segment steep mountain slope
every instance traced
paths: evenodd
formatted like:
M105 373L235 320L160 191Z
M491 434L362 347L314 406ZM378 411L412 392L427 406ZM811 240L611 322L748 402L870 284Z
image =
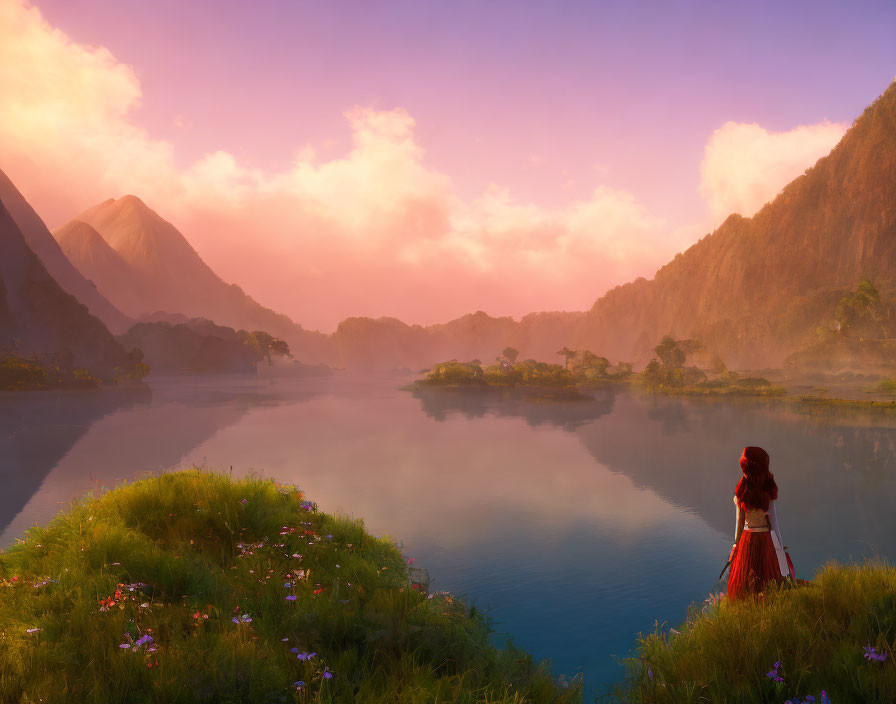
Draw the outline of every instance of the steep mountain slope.
M150 287L142 274L136 270L113 249L106 242L96 230L86 223L75 219L55 230L53 234L66 257L75 264L82 274L97 284L108 298L115 301L122 310L139 311L150 294Z
M882 292L892 296L896 266L896 81L856 121L833 151L795 180L751 219L732 214L719 228L659 270L652 281L641 279L610 291L594 304L578 340L610 354L631 358L642 357L662 334L671 333L677 337L700 337L732 362L745 366L779 365L787 352L810 337L813 329L827 318L842 290L853 289L861 277L870 277Z
M832 152L795 180L751 219L733 213L719 228L660 269L652 280L640 279L607 292L585 313L540 313L526 316L519 322L478 313L441 325L413 328L393 319L349 319L333 335L347 364L356 364L363 359L379 364L385 359L428 366L434 360L453 358L489 360L507 344L517 348L524 357L556 361L555 351L564 346L590 349L611 359L647 363L658 340L667 333L677 338L698 337L732 367L780 366L787 355L813 339L815 327L828 323L838 300L864 277L872 278L884 298L892 299L896 293L896 81L857 120Z
M37 256L28 246L19 228L4 205L0 201L0 290L3 294L0 298L0 353L12 353L25 356L36 355L70 367L84 367L100 378L111 381L118 371L129 369L133 364L124 350L99 319L90 314L89 310L58 285Z
M0 199L16 223L29 247L40 259L50 274L64 290L74 296L88 308L90 312L100 318L113 332L124 332L133 322L105 298L97 289L66 257L44 223L5 174L0 170Z
M83 273L90 272L99 289L131 315L139 317L159 311L191 317L205 317L224 325L250 330L264 330L287 341L298 358L308 361L325 361L327 344L326 336L305 330L285 316L260 305L235 285L227 284L217 276L176 228L148 207L137 197L130 195L117 199L110 199L90 208L54 233L60 241L66 241L66 248L74 263ZM77 222L89 225L119 258L113 259L99 241L77 226ZM122 287L121 261L128 266L127 277L133 276L131 287Z

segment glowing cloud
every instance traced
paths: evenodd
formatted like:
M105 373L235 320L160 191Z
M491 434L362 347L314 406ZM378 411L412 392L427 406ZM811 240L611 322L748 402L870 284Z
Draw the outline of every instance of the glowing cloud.
M773 199L782 188L831 150L842 137L849 125L824 121L818 124L798 126L786 132L772 132L755 123L749 124L729 121L716 130L708 141L701 167L700 193L706 200L712 217L718 222L731 213L738 213L746 217L752 216L767 202Z
M177 161L173 143L153 138L137 121L142 89L134 71L103 48L80 45L55 28L24 0L0 0L0 164L52 228L99 200L134 193L181 229L200 254L225 280L236 282L262 303L283 311L307 327L329 330L350 315L393 315L409 322L436 323L479 309L498 315L518 315L537 310L584 310L608 288L653 271L697 237L653 214L629 192L596 185L588 197L552 208L518 201L505 186L492 185L477 197L462 199L452 179L429 166L412 116L402 108L388 110L354 107L344 114L352 145L342 156L321 161L298 134L282 134L284 144L297 146L294 161L279 173L251 168L227 151L215 151L185 166ZM702 169L701 189L713 213L752 212L837 141L845 127L826 123L775 135L756 125L727 123L711 137Z

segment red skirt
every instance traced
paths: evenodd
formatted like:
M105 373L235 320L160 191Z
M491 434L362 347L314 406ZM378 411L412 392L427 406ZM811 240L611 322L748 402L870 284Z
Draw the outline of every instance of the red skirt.
M741 534L734 560L731 564L727 586L727 596L731 599L740 599L752 594L763 592L768 582L783 580L770 532L755 532L746 530Z

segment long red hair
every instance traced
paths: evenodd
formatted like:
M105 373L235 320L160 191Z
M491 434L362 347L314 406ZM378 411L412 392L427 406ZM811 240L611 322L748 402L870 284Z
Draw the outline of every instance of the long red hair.
M750 446L745 448L740 459L740 464L743 474L735 489L735 495L739 504L747 508L768 510L770 501L777 499L778 489L773 475L769 470L769 455L763 448Z

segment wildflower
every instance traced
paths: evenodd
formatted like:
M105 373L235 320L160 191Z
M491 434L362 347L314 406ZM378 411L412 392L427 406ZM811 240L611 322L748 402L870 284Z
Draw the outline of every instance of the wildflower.
M783 682L783 677L779 676L778 671L781 666L781 661L776 661L772 667L772 669L765 675L769 678L772 679L776 682Z
M291 601L295 601L297 597L295 596L297 595L287 595L285 598L286 600Z
M128 649L132 646L128 643L123 643L119 645L119 648L124 649Z
M38 627L37 627L34 628L26 629L26 633L30 634L33 633L38 632L42 629Z
M115 562L111 563L111 566L120 566L121 563L119 562Z
M294 647L290 649L290 652L294 654L297 654L299 651L297 647Z
M415 561L414 558L409 558L406 562L407 565L410 565Z
M301 652L297 654L297 659L301 661L308 661L315 657L317 653L315 652L307 653L309 652Z
M145 644L150 643L154 641L153 637L149 635L143 635L135 642L135 647L139 647Z
M14 584L15 583L19 580L18 576L13 576L11 580Z
M827 695L825 690L822 690L821 695L821 704L832 704L831 700L830 699Z
M319 588L314 590L313 589L313 594L317 595L321 594L324 590L324 588Z
M329 679L333 678L334 674L327 669L329 668L325 666L324 669L322 676L323 676L323 679Z
M283 642L287 642L289 640L288 637L285 637L280 640Z
M245 505L247 503L247 499L244 498L239 502L243 505Z
M874 647L869 646L865 646L864 649L865 650L864 657L869 661L884 662L888 654L884 653L878 653Z
M285 588L289 588L293 586L292 582L288 581L283 584L284 589Z
M293 686L298 690L300 690L306 686L304 681L298 681L294 682L292 686Z
M247 614L241 614L243 615L233 617L231 621L238 624L243 623L252 623L252 618Z

